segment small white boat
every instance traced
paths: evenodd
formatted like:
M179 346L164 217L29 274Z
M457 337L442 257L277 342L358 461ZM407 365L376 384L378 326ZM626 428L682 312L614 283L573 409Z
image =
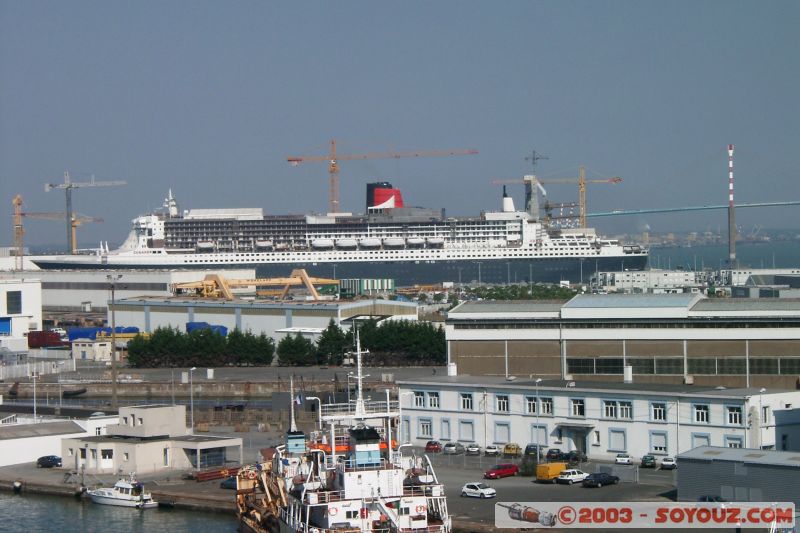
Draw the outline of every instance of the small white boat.
M315 249L328 249L333 248L334 244L333 239L325 238L314 239L311 243L311 246Z
M265 249L272 248L273 246L273 241L271 240L256 240L255 244L257 248Z
M197 241L196 245L197 249L207 250L209 249L213 249L215 244L211 241Z
M356 239L352 238L341 238L336 240L336 247L343 249L353 249L357 247L358 243Z
M92 501L99 504L145 509L157 507L158 503L152 499L151 493L145 491L143 484L136 480L135 474L131 473L127 479L124 478L117 481L113 488L100 488L87 490L87 494L91 497Z
M405 246L405 239L398 237L388 237L383 239L383 245L389 247L401 247Z
M426 239L428 243L429 244L433 246L442 246L446 240L442 237L430 237Z
M371 237L367 237L359 239L359 245L364 248L375 248L381 246L381 241L379 238Z
M407 244L410 246L420 246L424 244L425 243L425 239L421 237L409 237L407 240Z

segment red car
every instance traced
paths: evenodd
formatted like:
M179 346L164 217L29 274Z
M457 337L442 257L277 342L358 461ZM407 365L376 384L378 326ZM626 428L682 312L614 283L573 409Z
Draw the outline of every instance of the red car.
M426 443L425 450L426 453L440 453L442 450L442 445L440 441L432 440Z
M498 464L486 471L483 478L490 479L496 479L504 477L508 477L516 475L519 473L519 469L517 465L508 463L509 464Z

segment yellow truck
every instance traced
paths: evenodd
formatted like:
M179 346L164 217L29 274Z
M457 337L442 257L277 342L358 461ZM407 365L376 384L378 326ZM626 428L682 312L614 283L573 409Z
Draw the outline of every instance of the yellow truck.
M536 478L538 482L546 482L555 483L557 478L561 472L567 469L567 464L562 462L551 462L549 463L541 463L537 465L536 472Z

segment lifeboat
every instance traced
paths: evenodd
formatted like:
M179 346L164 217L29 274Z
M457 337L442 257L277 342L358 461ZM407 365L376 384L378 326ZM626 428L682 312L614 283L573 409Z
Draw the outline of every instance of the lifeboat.
M410 246L421 246L425 243L425 239L421 237L409 237L407 240L407 244Z
M317 249L328 249L334 247L334 240L327 238L320 238L312 240L311 244L312 248Z
M364 248L375 248L381 246L381 241L379 238L371 237L367 237L359 239L359 245Z
M255 244L257 248L266 249L271 249L273 246L273 241L271 240L256 240Z
M207 250L215 248L214 247L214 243L211 241L198 241L196 244L197 249L203 250Z
M383 244L387 247L401 247L405 246L405 239L398 237L389 237L383 239Z
M350 238L344 238L340 239L337 239L335 243L337 248L347 249L351 249L356 248L358 243L356 239Z
M427 238L428 245L429 244L433 246L443 246L445 241L446 240L442 237L431 237Z

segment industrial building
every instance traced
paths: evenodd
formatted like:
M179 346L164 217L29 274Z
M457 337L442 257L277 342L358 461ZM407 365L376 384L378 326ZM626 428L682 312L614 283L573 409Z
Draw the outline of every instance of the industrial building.
M706 386L757 387L795 389L800 378L800 299L726 299L708 298L700 294L581 294L568 301L472 301L463 303L449 312L446 322L448 362L456 364L459 374L521 376L622 382L625 367L630 367L633 380L639 383L682 383Z
M695 501L708 496L718 496L726 501L749 502L792 502L796 506L800 505L800 456L796 452L738 449L709 446L702 446L682 453L677 457L679 472L677 490L679 501Z
M707 285L707 273L703 272L680 270L664 270L653 269L640 271L600 272L591 278L591 286L595 290L610 292L651 293L655 294L674 293L695 293L704 292Z
M170 296L172 284L202 280L208 274L217 271L199 270L144 270L120 272L112 270L38 270L25 272L5 272L3 277L14 278L35 278L41 280L41 305L45 311L75 311L80 312L105 311L111 296L111 282L113 281L116 299L139 296ZM255 269L228 270L225 275L234 278L255 278Z
M237 299L227 300L179 297L173 298L142 297L116 300L112 306L117 324L138 327L142 332L152 333L155 329L169 327L183 330L187 322L205 322L226 327L230 330L237 329L265 335L278 339L290 334L300 333L315 338L328 326L331 320L340 327L348 328L354 321L372 318L380 319L418 320L418 309L415 303L375 299L371 300L307 302L292 301L282 302Z
M584 452L590 459L610 460L620 453L627 453L636 459L646 454L673 456L699 446L746 447L759 449L775 447L774 413L800 405L800 391L765 390L754 388L728 389L705 386L647 384L528 379L508 380L504 378L460 375L398 382L402 413L402 441L423 447L428 440L475 442L482 446L515 442L523 446L528 443Z
M42 329L42 291L40 279L28 277L21 279L5 278L0 280L0 348L13 352L27 351L28 345L26 336L28 331Z

